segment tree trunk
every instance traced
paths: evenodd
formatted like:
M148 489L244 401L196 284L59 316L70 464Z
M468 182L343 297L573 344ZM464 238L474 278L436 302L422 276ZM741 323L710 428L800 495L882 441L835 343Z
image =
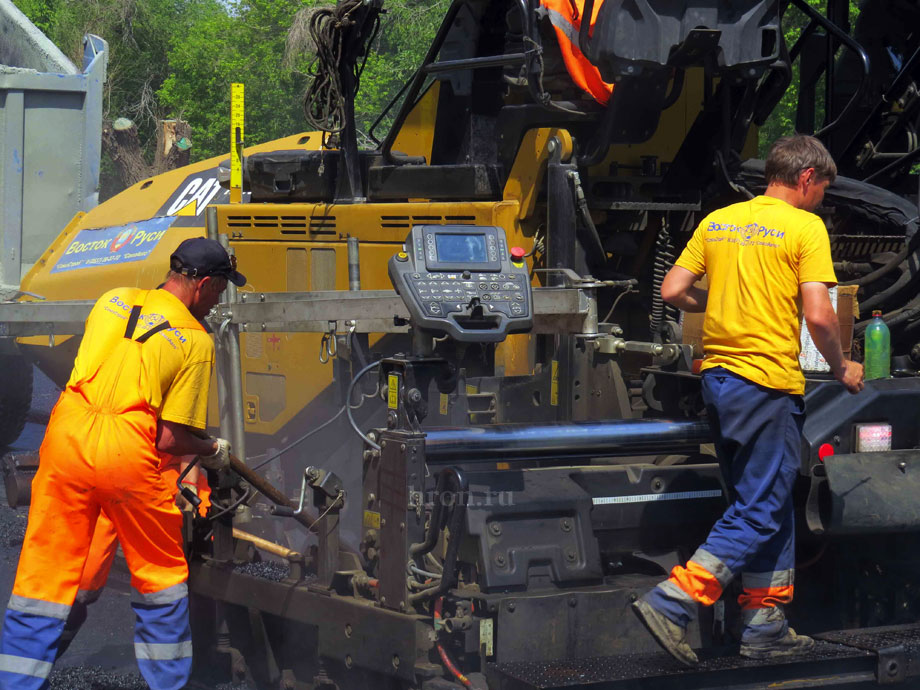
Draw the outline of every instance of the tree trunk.
M150 167L144 159L135 124L126 118L119 118L113 122L104 124L102 141L104 150L108 153L119 174L125 188L130 186L150 176Z
M103 125L102 142L104 152L108 154L117 170L120 181L119 191L150 177L189 164L191 128L185 120L165 120L159 122L156 147L153 166L147 163L139 139L136 126L132 121L125 118L119 118L112 122L107 122Z
M158 129L156 154L153 169L153 174L157 174L189 164L191 143L191 129L189 124L182 120L162 120Z

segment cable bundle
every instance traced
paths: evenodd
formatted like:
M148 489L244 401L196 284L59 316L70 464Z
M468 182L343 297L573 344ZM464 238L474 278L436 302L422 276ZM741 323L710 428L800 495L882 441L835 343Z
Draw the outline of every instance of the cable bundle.
M355 98L359 85L360 75L366 62L369 46L379 29L379 14L373 13L374 27L366 44L358 54L365 58L360 65L354 63L354 93L345 94L339 67L346 47L346 39L351 37L350 29L356 25L358 17L354 16L365 3L360 0L344 0L333 7L324 7L313 10L308 20L310 38L315 49L315 57L308 69L311 82L304 95L303 103L305 116L309 124L317 129L332 133L342 132L346 124L345 98Z

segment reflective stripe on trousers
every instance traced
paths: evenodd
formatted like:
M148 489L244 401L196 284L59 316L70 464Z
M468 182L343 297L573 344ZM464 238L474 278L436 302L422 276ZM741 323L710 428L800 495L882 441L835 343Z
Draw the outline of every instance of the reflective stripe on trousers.
M783 635L787 627L781 607L793 599L794 527L792 490L800 465L800 449L804 407L800 397L764 388L720 369L713 369L703 374L703 393L725 480L732 491L732 503L714 526L705 542L685 566L675 566L669 579L644 596L648 602L675 623L685 626L696 617L697 606L714 604L734 576L741 574L744 592L739 598L745 621L744 642L761 641Z

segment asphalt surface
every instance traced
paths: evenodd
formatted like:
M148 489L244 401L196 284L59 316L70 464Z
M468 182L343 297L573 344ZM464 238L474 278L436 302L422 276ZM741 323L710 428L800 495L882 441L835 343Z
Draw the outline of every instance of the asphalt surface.
M130 606L130 578L124 567L116 563L102 596L89 609L88 619L67 651L56 664L51 676L51 689L56 690L144 690L149 687L139 674L134 657L133 642L134 613ZM0 601L7 602L12 589L18 559L27 523L28 508L11 509L8 505L4 492L0 490ZM9 450L31 450L39 448L48 416L59 394L59 389L38 370L34 370L34 386L32 410L22 435L10 449L0 449L0 454ZM246 690L246 685L213 685L214 690ZM200 689L208 686L197 684L189 687Z

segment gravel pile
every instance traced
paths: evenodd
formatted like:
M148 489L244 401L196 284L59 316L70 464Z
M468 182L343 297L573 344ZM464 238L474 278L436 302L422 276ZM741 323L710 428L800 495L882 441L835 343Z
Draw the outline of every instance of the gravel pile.
M13 509L6 506L4 497L3 503L0 507L0 545L8 547L16 548L15 559L18 560L18 549L23 543L27 522L28 508Z
M272 581L279 582L288 577L289 573L289 567L285 564L272 561L264 561L262 562L242 564L234 567L234 571Z
M101 667L76 666L53 671L50 677L50 690L149 690L149 686L138 673L117 673L105 670Z
M106 670L98 666L76 666L53 671L50 677L50 690L149 690L149 686L138 673L118 673ZM237 683L203 684L199 681L193 680L187 688L197 690L253 690L247 683Z

